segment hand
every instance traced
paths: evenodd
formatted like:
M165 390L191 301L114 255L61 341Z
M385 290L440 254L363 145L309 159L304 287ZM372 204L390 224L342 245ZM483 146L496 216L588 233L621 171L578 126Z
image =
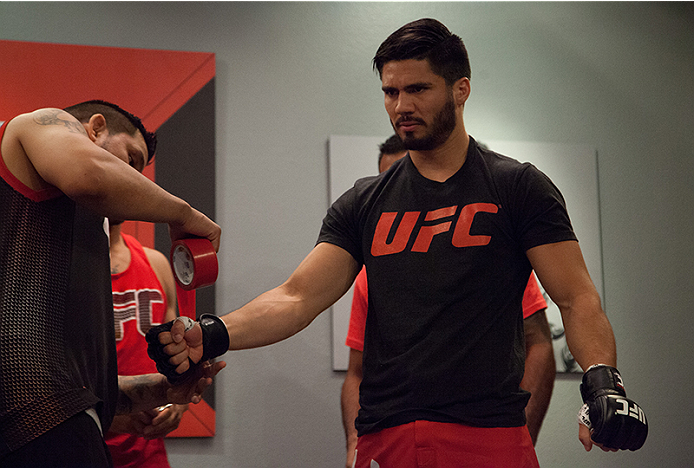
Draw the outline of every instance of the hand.
M217 252L219 251L221 232L221 228L206 216L197 210L191 207L191 214L185 222L181 224L169 224L169 233L172 241L193 236L209 239Z
M169 403L180 404L185 404L189 403L198 404L202 399L202 395L207 388L212 384L213 377L227 365L222 361L215 362L205 361L191 369L192 373L187 375L185 379L175 384L169 383L169 387L167 390L167 399Z
M598 447L602 450L606 452L617 452L619 449L608 448L601 444L594 442L591 438L591 430L584 423L579 423L579 439L583 446L586 451L590 451L594 445Z
M188 409L188 405L177 405L173 404L154 409L147 412L151 419L151 423L143 428L142 436L148 440L162 438L171 432L178 428L184 412Z
M581 390L584 404L579 413L579 439L588 452L594 443L604 451L631 450L638 450L645 442L648 431L648 426L645 413L633 400L626 398L626 394L621 376L615 368L603 365L595 367L591 367L584 375Z
M151 328L145 336L148 343L148 355L155 361L158 371L167 376L168 381L174 384L186 378L197 363L211 359L220 355L227 351L229 346L229 337L224 322L216 316L205 314L200 317L200 322L195 322L185 317L180 317L173 321Z
M346 459L346 463L345 468L352 468L354 464L356 444L357 442L356 438L350 438L347 444Z
M144 436L144 428L151 424L153 417L147 410L135 413L125 414L115 416L108 432L123 434L124 433L140 436Z

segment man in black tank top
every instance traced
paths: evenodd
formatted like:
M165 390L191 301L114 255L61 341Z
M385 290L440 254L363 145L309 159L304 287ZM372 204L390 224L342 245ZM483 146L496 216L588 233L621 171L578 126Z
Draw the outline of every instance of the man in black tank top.
M156 136L146 131L139 119L115 105L101 101L90 101L65 109L42 109L16 117L0 125L0 465L4 467L21 466L111 466L110 456L102 437L116 414L152 408L163 404L196 402L220 366L207 369L205 374L167 394L171 387L161 374L121 378L117 376L106 217L169 223L174 239L191 235L208 238L218 247L220 227L182 200L168 193L139 173L155 153Z

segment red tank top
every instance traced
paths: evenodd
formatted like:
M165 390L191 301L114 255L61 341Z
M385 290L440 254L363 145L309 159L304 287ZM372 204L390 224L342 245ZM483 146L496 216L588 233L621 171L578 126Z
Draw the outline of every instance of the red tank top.
M112 280L114 319L118 361L118 375L133 375L157 372L155 364L147 355L147 345L144 337L147 331L153 326L163 323L167 306L166 296L160 283L146 256L145 252L141 244L133 237L122 233L123 238L131 253L131 263L125 271L111 276Z
M123 238L131 253L131 262L127 269L121 273L112 275L113 304L119 375L135 375L157 372L155 364L147 355L147 346L144 336L150 327L163 323L167 306L166 296L141 244L133 237L122 233ZM116 468L133 467L147 467L156 468L169 467L163 439L148 440L134 435L108 433L106 439Z

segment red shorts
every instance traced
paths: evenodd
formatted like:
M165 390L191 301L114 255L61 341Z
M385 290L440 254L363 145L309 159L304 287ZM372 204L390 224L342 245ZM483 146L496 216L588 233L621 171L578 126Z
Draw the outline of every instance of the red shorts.
M458 424L423 421L417 421L362 436L358 439L354 468L361 468L540 468L529 433L526 426L506 428L488 428L472 427Z

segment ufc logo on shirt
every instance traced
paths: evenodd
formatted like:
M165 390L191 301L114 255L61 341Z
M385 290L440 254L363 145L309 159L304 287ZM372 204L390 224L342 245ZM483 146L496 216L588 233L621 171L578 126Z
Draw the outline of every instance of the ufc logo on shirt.
M143 337L151 327L159 324L152 324L152 303L163 303L164 298L158 290L150 289L144 289L142 290L130 290L123 292L113 292L113 298L114 320L116 340L119 341L123 338L124 332L124 323L131 320L137 320L137 330Z
M476 214L481 212L490 213L498 213L498 206L490 203L475 203L464 206L461 210L457 220L453 219L458 209L456 205L427 212L411 248L412 252L426 253L435 235L453 230L451 242L457 248L486 245L491 241L491 236L477 235L471 235L470 231ZM386 212L382 213L375 230L370 254L375 257L394 254L404 251L408 244L422 212L416 211L411 212L405 212L391 241L387 241L399 212Z

